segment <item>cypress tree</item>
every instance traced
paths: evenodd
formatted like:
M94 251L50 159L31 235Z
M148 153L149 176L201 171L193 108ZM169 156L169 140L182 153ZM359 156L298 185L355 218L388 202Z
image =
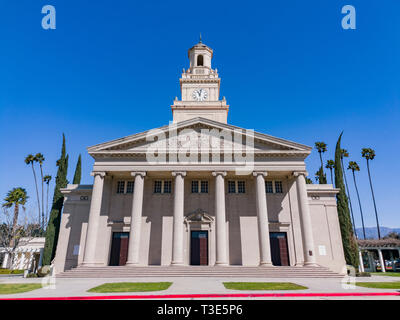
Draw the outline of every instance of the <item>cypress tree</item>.
M77 163L73 180L73 184L80 184L81 180L81 153L78 158L78 162Z
M341 163L341 140L343 132L339 136L336 147L335 156L335 186L339 189L339 193L337 195L337 208L340 226L341 233L344 252L346 263L352 266L357 269L359 264L358 251L358 245L355 238L351 221L348 200L346 195L344 182L343 177L343 169Z
M61 156L57 163L58 168L55 185L53 200L49 221L46 231L46 238L44 250L43 255L42 265L50 265L52 260L54 259L58 238L60 226L61 217L61 213L63 205L64 198L60 190L61 188L65 188L67 185L68 154L66 156L65 136L63 133L63 141L62 145Z

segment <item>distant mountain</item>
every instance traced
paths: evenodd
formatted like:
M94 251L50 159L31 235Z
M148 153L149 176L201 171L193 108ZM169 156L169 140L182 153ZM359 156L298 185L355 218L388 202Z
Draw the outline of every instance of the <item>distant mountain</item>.
M365 228L366 238L369 239L377 239L378 237L377 227L367 227ZM390 233L391 232L395 232L400 234L400 228L396 228L380 227L381 237L383 237ZM362 228L356 228L356 232L358 236L358 239L364 239L363 235L363 231Z

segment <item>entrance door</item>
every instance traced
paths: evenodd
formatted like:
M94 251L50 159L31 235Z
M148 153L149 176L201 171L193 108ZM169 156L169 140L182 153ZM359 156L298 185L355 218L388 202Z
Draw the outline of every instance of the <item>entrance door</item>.
M128 252L129 238L129 233L127 232L114 232L113 235L111 250L110 261L110 265L113 266L121 266L126 264Z
M191 231L191 265L208 265L208 231Z
M272 264L275 266L289 266L289 258L287 240L287 234L284 232L277 232L275 233L270 233L270 238L271 256Z

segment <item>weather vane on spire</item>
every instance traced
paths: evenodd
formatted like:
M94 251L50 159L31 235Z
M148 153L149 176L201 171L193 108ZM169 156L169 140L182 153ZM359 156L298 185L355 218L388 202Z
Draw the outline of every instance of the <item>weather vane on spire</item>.
M202 38L201 33L200 31L199 43L202 43Z

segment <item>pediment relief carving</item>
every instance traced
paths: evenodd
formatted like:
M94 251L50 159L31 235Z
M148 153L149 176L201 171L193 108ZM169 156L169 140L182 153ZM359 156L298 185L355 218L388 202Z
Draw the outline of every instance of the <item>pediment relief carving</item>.
M277 152L301 153L308 154L311 152L311 148L306 146L282 139L251 131L201 118L181 122L177 124L174 130L167 126L101 144L88 148L89 153L94 154L122 152L127 153L143 153L149 148L157 146L157 149L161 151L165 148L170 151L184 147L188 149L190 141L194 141L194 145L198 147L199 151L210 150L219 145L221 152L224 150L232 150L236 152L244 152L245 150L264 153ZM248 141L252 141L252 147L246 141L250 137Z
M205 211L204 210L199 208L195 211L191 213L189 213L186 217L185 215L184 222L185 224L192 223L202 223L211 224L214 220L214 218Z

